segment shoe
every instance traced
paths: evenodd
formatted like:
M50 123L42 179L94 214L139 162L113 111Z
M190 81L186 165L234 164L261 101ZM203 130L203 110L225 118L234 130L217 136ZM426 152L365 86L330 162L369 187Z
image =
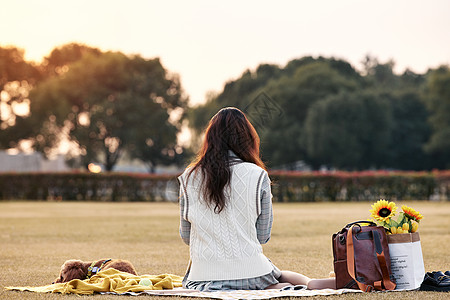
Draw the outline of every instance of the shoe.
M450 286L450 276L449 276L441 271L437 271L436 273L435 271L435 277L437 277L439 281L445 285L446 286Z
M444 274L448 276L450 276L450 271L446 271Z
M443 272L439 271L435 272L427 272L424 277L424 279L419 289L419 290L424 291L439 291L446 292L450 291L450 276L445 275Z

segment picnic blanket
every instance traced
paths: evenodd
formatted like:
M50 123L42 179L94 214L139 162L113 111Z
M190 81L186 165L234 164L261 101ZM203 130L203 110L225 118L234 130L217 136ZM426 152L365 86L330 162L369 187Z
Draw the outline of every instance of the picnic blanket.
M42 293L58 293L67 294L71 293L76 294L92 294L96 292L113 292L119 294L127 292L140 292L148 290L155 290L172 289L175 287L181 287L182 277L170 274L152 275L144 275L138 276L116 270L111 268L100 272L88 279L83 280L75 279L65 283L58 283L44 286L34 287L4 287L8 290L27 291ZM140 280L147 278L152 282L149 286L139 285Z
M136 296L140 295L179 296L209 298L226 300L230 299L267 299L279 297L294 297L324 295L333 295L347 293L357 293L362 291L347 289L334 290L330 289L316 290L280 290L276 289L268 290L246 290L226 291L204 292L181 288L182 277L170 274L152 275L145 275L137 276L114 269L107 269L96 274L89 279L81 280L75 279L65 283L58 283L44 286L34 287L5 287L5 289L13 291L26 291L42 293L82 294L84 295L97 293ZM143 279L149 279L152 283L148 286L140 285L139 282Z

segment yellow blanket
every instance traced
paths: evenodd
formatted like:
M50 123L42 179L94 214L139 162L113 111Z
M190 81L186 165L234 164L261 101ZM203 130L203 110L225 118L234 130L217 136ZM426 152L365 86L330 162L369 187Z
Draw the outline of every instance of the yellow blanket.
M90 278L91 279L81 280L75 279L65 283L59 283L37 287L4 287L8 290L27 291L43 293L58 293L67 294L71 293L78 294L92 294L95 292L113 292L117 293L132 292L139 292L147 290L155 290L172 289L175 287L181 287L182 277L170 274L154 275L147 275L137 276L114 269L108 269L98 273ZM149 286L141 285L139 283L141 279L148 279L152 282Z

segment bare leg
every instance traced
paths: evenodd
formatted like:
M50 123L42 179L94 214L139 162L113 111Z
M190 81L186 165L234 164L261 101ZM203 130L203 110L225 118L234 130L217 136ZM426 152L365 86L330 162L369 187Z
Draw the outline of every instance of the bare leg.
M305 285L309 289L323 289L327 288L336 289L335 278L316 279L312 279L302 274L290 271L282 271L282 275L279 279L278 277L279 283L266 287L266 289L280 289L286 286L293 285Z
M336 289L336 283L335 278L326 278L322 279L312 279L308 282L307 287L307 288L311 290L320 289Z
M307 285L308 283L311 279L308 277L299 273L294 272L290 271L282 271L282 274L280 278L278 279L280 283L289 283L293 285Z
M286 286L295 285L307 285L310 280L311 279L301 274L290 271L282 271L282 275L278 279L279 283L266 287L266 289L280 289Z

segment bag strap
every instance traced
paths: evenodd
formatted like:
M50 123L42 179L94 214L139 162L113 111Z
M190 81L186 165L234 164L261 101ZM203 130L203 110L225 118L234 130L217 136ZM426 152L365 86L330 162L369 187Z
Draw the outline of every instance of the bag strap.
M384 251L381 244L381 240L378 231L372 231L373 235L374 241L377 257L378 262L382 271L382 281L374 282L374 286L368 285L360 282L356 279L355 272L355 265L353 237L353 227L357 224L353 224L349 229L347 235L347 266L349 275L354 279L361 291L370 292L375 288L377 290L383 290L383 284L385 289L390 290L395 290L396 284L391 281L388 270L385 256Z
M377 231L372 231L374 240L377 257L380 267L382 271L383 283L385 289L390 290L394 290L396 286L397 285L393 282L392 282L390 278L385 255L384 250L382 247L380 233ZM381 288L381 284L380 286L377 288Z
M368 292L372 291L373 287L362 283L357 280L355 274L355 263L354 265L355 260L354 255L353 234L353 227L356 225L351 225L351 226L348 231L347 236L347 266L348 272L350 276L357 284L360 290L367 292Z

